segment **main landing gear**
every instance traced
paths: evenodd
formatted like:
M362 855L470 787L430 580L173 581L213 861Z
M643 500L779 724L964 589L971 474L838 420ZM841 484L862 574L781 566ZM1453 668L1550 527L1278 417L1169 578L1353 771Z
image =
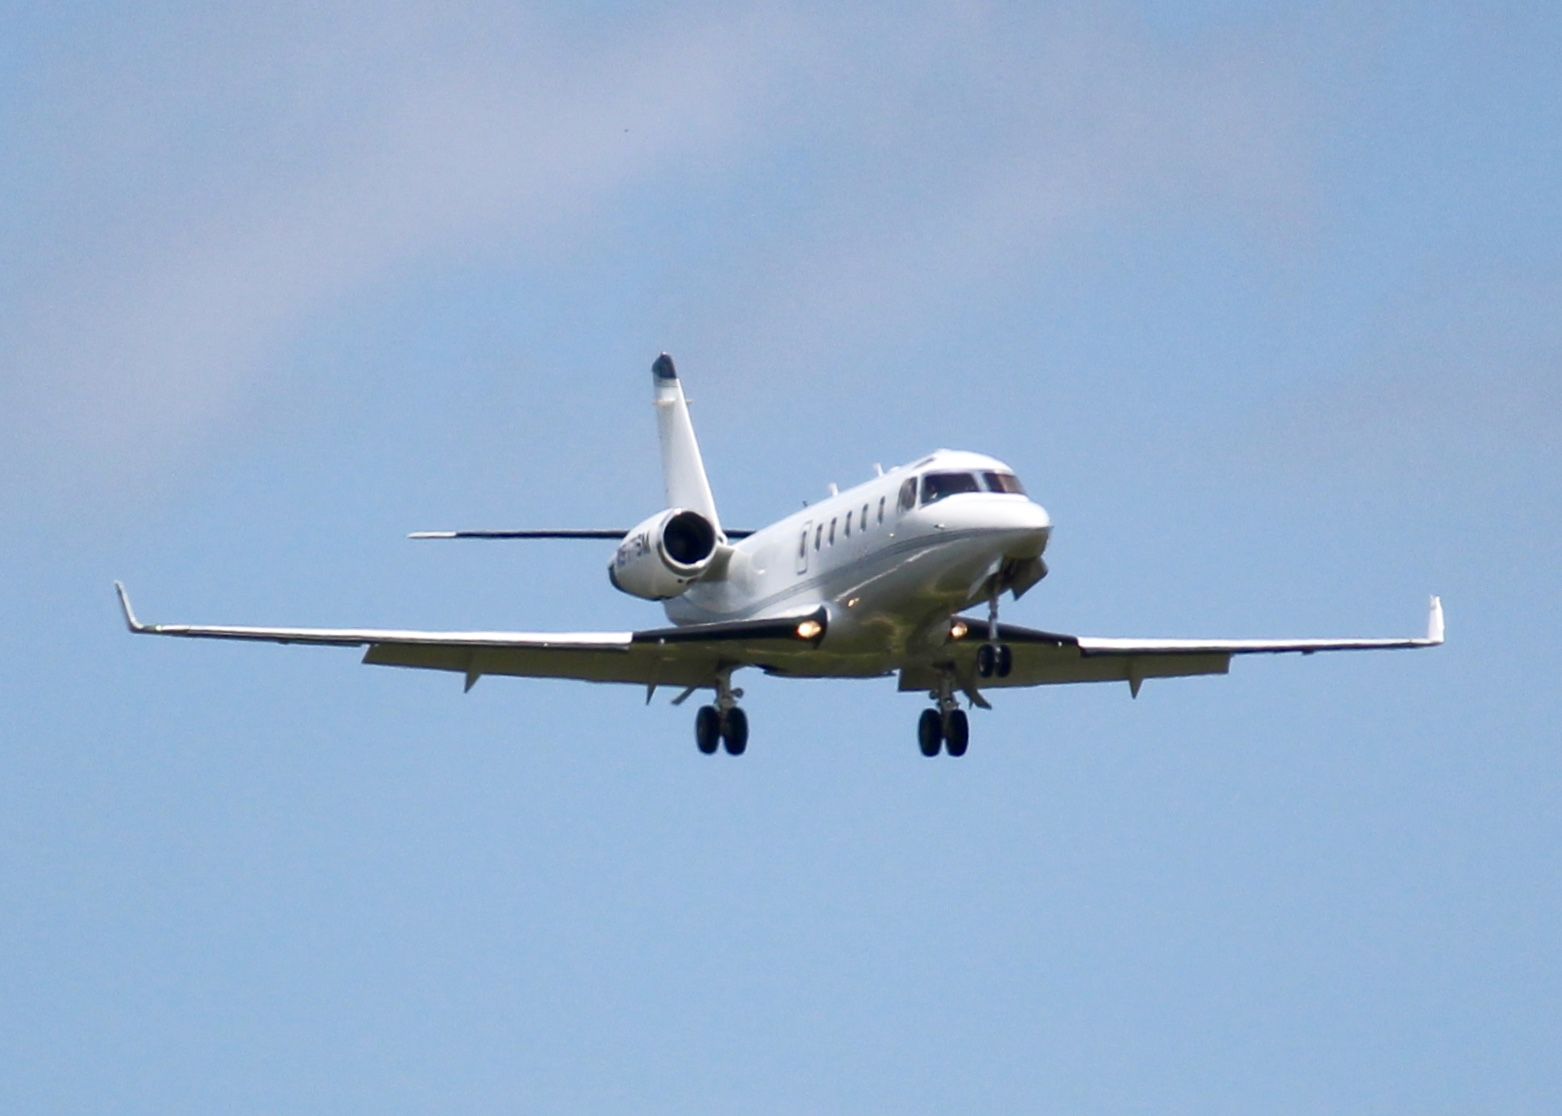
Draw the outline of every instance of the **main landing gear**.
M742 755L746 749L748 738L748 724L746 714L740 707L734 707L726 711L725 716L716 706L706 705L697 710L695 726L696 742L700 751L707 755L714 754L723 743L727 752L733 755Z
M968 749L970 734L967 712L959 707L953 695L953 678L946 672L940 679L939 689L932 694L938 704L937 708L923 710L919 719L917 732L919 745L922 755L929 758L937 756L942 747L951 757L963 757Z
M969 725L966 711L955 709L944 712L934 709L927 709L922 712L918 725L918 741L922 755L931 758L938 755L941 747L951 756L957 758L965 755L969 742Z
M697 711L695 723L696 744L701 753L708 755L714 754L722 744L730 755L742 755L747 747L749 728L746 714L735 702L743 696L743 690L730 687L730 672L718 676L716 704L703 706Z

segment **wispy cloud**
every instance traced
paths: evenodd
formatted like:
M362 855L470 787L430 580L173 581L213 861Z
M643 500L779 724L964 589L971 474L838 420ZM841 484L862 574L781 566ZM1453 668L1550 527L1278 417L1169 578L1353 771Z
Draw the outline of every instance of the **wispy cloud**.
M726 274L693 288L710 299L705 323L731 357L783 336L797 363L810 362L845 332L871 342L936 309L950 287L1002 276L1044 252L1050 240L1101 214L1209 205L1279 236L1307 210L1308 170L1296 99L1273 41L1162 42L1120 12L1032 16L1003 11L927 8L888 18L775 14L568 24L493 11L450 16L443 7L374 7L322 16L296 11L173 26L103 28L58 53L24 116L29 155L44 168L24 191L27 228L15 231L26 286L0 340L12 483L78 486L104 471L132 477L154 471L235 418L277 350L334 302L424 257L473 253L494 242L545 250L588 227L631 190L687 171L743 179L780 157L797 179L787 214L759 215Z
M196 432L232 413L270 350L332 300L426 252L468 253L491 238L545 241L672 160L734 143L743 107L768 81L767 48L783 27L776 20L714 18L689 26L625 28L607 39L571 40L569 28L493 17L476 27L426 11L374 9L300 28L269 20L232 30L161 28L148 54L131 59L102 41L54 74L34 107L31 134L48 166L32 194L36 237L19 235L28 292L11 314L1 352L9 454L30 460L11 479L153 468Z
M1061 242L1105 218L1125 222L1150 215L1175 224L1178 213L1235 223L1259 238L1285 243L1307 226L1315 196L1306 122L1308 107L1277 36L1255 33L1245 39L1193 43L1159 40L1138 22L1110 8L1057 15L989 12L952 25L940 14L902 22L879 46L881 66L864 67L860 53L844 45L815 61L828 104L820 110L821 139L835 162L821 172L832 204L780 238L740 294L750 312L727 315L733 357L759 343L785 341L789 359L806 366L846 335L859 342L896 335L947 305L952 294L977 283L1000 287L1021 270L1043 270Z

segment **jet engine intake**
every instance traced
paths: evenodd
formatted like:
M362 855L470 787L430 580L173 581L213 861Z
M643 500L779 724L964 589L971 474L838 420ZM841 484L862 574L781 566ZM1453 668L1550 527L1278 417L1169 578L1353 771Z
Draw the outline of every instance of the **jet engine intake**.
M709 568L718 548L716 530L708 519L693 510L674 508L656 514L629 532L620 544L608 570L611 583L621 592L644 599L665 600L680 596Z

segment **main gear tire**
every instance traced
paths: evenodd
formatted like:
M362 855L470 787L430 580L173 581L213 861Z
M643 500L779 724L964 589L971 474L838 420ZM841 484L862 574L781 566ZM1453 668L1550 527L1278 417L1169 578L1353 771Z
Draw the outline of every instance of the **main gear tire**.
M748 718L742 708L734 707L727 711L721 722L721 738L727 752L732 756L742 755L746 750L749 734Z
M695 731L697 747L702 754L710 755L716 752L720 743L722 720L719 711L713 706L707 705L699 708L695 721Z
M956 709L949 712L943 720L942 728L945 748L949 756L958 758L965 755L969 744L970 733L967 713L961 709Z
M918 725L918 741L921 753L925 757L934 757L938 755L942 744L943 730L942 720L937 710L927 709L922 712Z

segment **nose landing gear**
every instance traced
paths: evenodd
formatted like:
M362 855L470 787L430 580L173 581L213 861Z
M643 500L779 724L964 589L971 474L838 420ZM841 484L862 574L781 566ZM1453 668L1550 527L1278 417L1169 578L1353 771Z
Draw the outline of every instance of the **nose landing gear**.
M1002 678L1008 677L1012 671L1013 663L1012 649L1006 644L996 643L985 643L977 650L977 671L979 676L983 678L997 677Z

